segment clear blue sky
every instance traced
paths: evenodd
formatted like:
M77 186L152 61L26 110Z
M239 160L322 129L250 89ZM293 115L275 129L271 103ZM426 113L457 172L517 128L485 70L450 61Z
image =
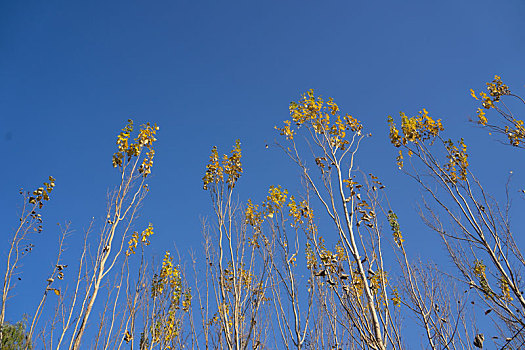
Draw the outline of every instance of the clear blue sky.
M0 1L0 151L3 167L0 176L0 232L5 243L17 223L18 188L34 189L51 174L56 178L57 188L44 212L45 230L36 240L37 251L24 262L26 277L15 292L17 300L36 302L28 291L29 278L47 274L58 237L55 224L71 220L76 232L68 244L74 253L91 217L100 218L104 215L106 194L118 176L110 164L116 136L129 117L139 124L150 120L160 126L155 164L150 182L151 189L136 229L153 222L157 232L150 250L158 255L175 244L182 251L201 248L200 218L209 214L210 201L200 182L211 147L216 144L222 152L228 152L237 137L242 141L245 173L239 184L239 198L243 201L250 197L259 202L271 183L298 189L297 171L277 149L264 149L277 135L273 127L288 118L288 104L311 87L323 96L333 96L343 110L357 117L374 136L365 143L359 166L378 175L389 188L390 201L406 224L407 239L415 243L414 251L426 252L429 233L417 220L412 202L420 196L415 185L396 171L394 151L387 140L386 116L402 110L412 115L424 107L443 120L451 138L465 137L468 144L479 147L470 160L487 179L503 180L510 169L523 179L523 165L510 163L516 152L496 143L468 122L477 107L469 95L469 88L480 89L498 73L510 87L523 94L525 81L525 2L519 1L182 1ZM14 319L27 310L11 306L10 313ZM49 264L34 264L48 258Z

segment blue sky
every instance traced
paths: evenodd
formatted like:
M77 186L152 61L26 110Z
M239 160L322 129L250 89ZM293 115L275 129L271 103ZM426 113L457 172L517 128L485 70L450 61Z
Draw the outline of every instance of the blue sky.
M172 1L147 2L131 1L22 1L0 1L0 150L4 167L0 177L0 230L5 241L17 223L18 188L33 189L52 174L58 182L52 200L44 211L45 231L35 239L38 248L25 262L27 280L45 273L52 264L52 254L58 238L55 224L71 220L76 232L68 244L73 252L91 218L104 216L106 194L116 182L117 174L111 165L116 136L129 117L139 124L149 121L159 124L157 153L148 196L137 229L152 221L157 231L150 250L159 256L166 247L200 250L200 219L209 214L210 203L201 181L211 146L217 145L222 153L229 151L237 137L242 141L245 173L239 184L239 199L261 201L270 184L298 190L297 171L277 148L265 148L277 135L273 127L288 118L288 104L311 87L324 97L332 96L344 111L358 118L373 135L364 146L359 161L362 168L375 174L390 188L389 197L401 220L407 222L406 236L414 242L414 253L427 251L430 233L417 221L414 202L420 195L415 185L397 171L394 149L389 145L386 116L403 111L413 115L423 107L443 120L450 138L464 137L474 150L470 161L497 191L511 169L519 179L523 174L523 165L513 162L516 152L497 143L467 121L478 107L469 95L469 88L481 89L496 74L523 96L525 80L525 3L521 1L322 1ZM23 282L15 297L34 302ZM28 310L10 308L14 319ZM50 264L34 265L44 257Z

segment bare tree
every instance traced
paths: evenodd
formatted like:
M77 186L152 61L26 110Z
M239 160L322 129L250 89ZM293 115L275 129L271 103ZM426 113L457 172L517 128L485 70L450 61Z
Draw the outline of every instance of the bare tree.
M55 186L55 180L51 175L48 182L44 182L43 186L32 192L25 192L21 189L19 193L23 196L23 204L19 219L19 223L11 239L6 261L6 269L4 275L1 299L0 320L0 341L1 343L3 334L2 330L5 322L6 308L9 293L14 285L12 280L17 274L20 267L20 259L31 252L34 246L29 239L29 234L42 232L42 218L40 211L43 207L45 202L50 200L49 196ZM26 344L29 346L30 341Z
M61 348L70 336L69 349L78 349L94 306L101 290L106 286L107 292L104 302L104 309L100 322L101 327L95 343L100 343L103 349L109 349L110 344L118 344L113 333L117 330L116 338L120 340L124 336L123 321L127 313L120 313L117 305L121 304L122 286L130 281L129 276L125 274L128 258L140 242L141 246L149 244L148 237L154 233L151 225L141 233L129 233L140 206L148 191L146 179L153 165L155 134L159 127L148 124L142 125L137 137L132 141L133 122L129 120L127 125L119 135L117 140L118 150L113 157L113 165L121 170L120 183L116 191L110 196L105 221L98 237L96 252L90 252L90 241L93 222L86 232L76 277L65 278L66 268L71 265L62 261L62 254L69 229L69 223L62 231L55 263L47 281L40 301L33 315L28 333L29 340L26 349L39 333L45 348ZM9 249L2 295L2 307L0 315L0 325L4 323L7 297L12 285L12 278L16 274L20 258L32 250L34 246L26 239L32 231L38 232L42 231L42 218L38 211L43 207L55 185L54 178L50 177L48 183L33 192L24 194L24 203L19 226L15 232ZM38 332L38 323L45 311L49 293L55 296L55 313L48 313L53 317L45 317L46 325ZM75 286L70 291L65 284L71 279ZM59 329L55 343L54 335L57 328Z

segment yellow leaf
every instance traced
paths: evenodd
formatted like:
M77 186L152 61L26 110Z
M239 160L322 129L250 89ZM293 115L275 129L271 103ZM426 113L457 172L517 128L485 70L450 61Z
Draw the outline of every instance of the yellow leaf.
M477 100L479 100L475 93L473 89L470 89L471 96Z
M54 293L58 296L60 295L60 290L56 289L53 289Z

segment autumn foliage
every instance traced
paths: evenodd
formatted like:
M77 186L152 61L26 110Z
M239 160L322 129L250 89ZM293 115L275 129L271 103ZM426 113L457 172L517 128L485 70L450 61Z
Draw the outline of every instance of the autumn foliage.
M28 310L27 324L6 321L6 308L15 306L8 302L23 257L33 249L32 235L43 230L41 210L51 200L56 180L51 176L35 191L21 192L22 204L19 222L7 247L0 317L0 343L17 349L46 348L178 349L183 348L228 349L404 349L411 345L406 327L418 331L427 349L448 349L493 347L519 349L525 341L525 302L521 272L525 264L506 212L486 191L470 163L467 141L447 138L446 123L424 108L412 117L401 111L399 118L387 117L390 141L397 154L392 161L424 193L420 214L424 223L439 236L450 257L451 269L418 258L403 222L388 199L387 182L358 166L356 156L370 134L360 120L343 112L332 98L324 99L310 90L289 105L289 118L276 128L279 139L276 144L301 174L302 191L294 193L281 184L270 185L264 199L237 199L236 188L243 175L241 140L236 140L230 152L221 154L214 145L204 170L203 189L209 193L212 213L203 223L203 251L197 256L179 256L167 250L162 257L152 257L148 248L158 234L153 223L137 231L130 230L149 190L147 181L153 170L158 126L146 123L136 133L131 119L118 135L111 163L120 175L108 200L104 222L93 222L84 237L77 261L69 261L61 255L70 230L68 225L63 226L53 270L49 272L39 304ZM525 131L523 124L503 103L508 97L525 102L497 77L487 84L487 92L470 92L478 103L475 124L503 137L512 147L524 147ZM490 336L478 330L475 314L490 315L494 331Z

